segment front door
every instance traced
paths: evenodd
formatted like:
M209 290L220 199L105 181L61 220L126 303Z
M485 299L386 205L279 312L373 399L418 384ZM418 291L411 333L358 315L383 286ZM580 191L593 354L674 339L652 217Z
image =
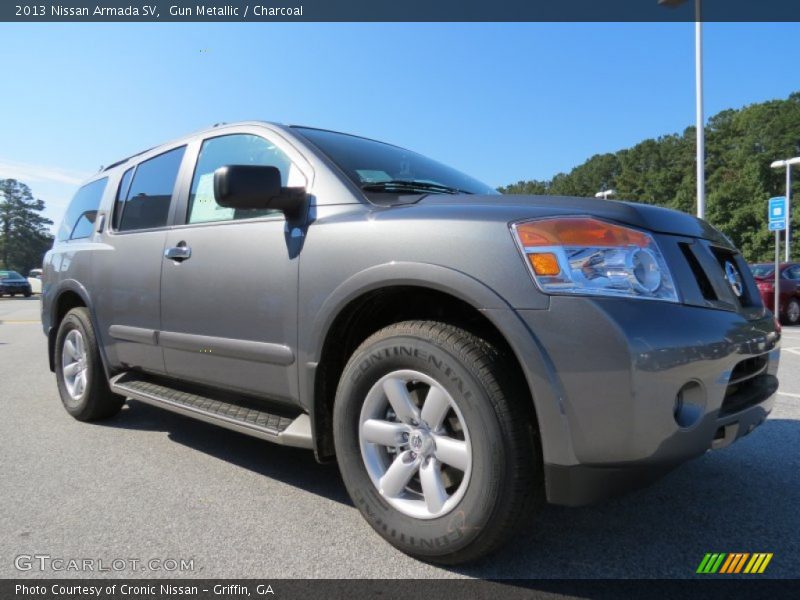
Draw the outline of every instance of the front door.
M280 168L283 186L306 186L307 178L283 149L262 134L240 132L205 138L200 145L189 187L180 209L184 218L176 217L176 225L168 232L162 269L161 328L159 343L163 346L167 375L185 380L265 396L274 400L290 402L297 398L297 369L296 364L298 257L297 240L288 229L284 215L280 211L227 209L216 204L213 189L213 174L217 168L227 165L266 165Z

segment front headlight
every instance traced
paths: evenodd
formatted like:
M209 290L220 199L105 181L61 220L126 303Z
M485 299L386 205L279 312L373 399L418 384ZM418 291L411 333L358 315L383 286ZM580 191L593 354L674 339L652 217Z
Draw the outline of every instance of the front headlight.
M670 271L653 237L645 232L589 217L554 217L516 223L512 225L512 232L527 262L534 279L543 291L549 293L619 296L662 300L676 302L678 298Z

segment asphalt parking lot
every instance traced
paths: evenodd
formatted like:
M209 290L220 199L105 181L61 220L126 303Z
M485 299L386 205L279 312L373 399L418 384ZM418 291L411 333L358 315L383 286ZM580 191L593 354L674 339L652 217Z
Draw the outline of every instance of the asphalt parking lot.
M102 559L107 566L115 559L127 560L124 569L97 574L106 577L241 577L274 578L315 577L441 577L530 578L691 577L705 552L774 552L765 577L798 577L800 568L800 329L784 329L780 394L769 420L751 435L728 448L708 454L681 467L650 488L588 508L573 509L546 507L533 525L498 554L478 564L456 569L435 568L399 553L372 532L349 501L336 467L318 465L310 452L276 446L131 401L117 417L98 424L76 422L62 409L46 357L46 342L38 321L39 301L35 298L0 298L0 578L86 576L92 573L16 570L14 559L20 555L48 555L54 558ZM190 570L165 570L169 560L193 561Z

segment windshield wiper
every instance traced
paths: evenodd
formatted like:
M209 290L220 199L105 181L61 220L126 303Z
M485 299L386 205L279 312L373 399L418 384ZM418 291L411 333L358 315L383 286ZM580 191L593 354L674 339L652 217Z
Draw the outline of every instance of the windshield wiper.
M436 193L457 194L472 194L472 192L453 187L435 183L423 181L405 180L390 180L378 182L368 183L361 186L364 191L379 192L392 192L396 191L405 192Z

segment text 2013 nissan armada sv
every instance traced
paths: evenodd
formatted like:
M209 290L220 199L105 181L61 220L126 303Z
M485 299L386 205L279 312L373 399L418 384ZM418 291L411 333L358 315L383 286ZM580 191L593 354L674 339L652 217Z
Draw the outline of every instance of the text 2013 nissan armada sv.
M353 503L377 532L402 551L428 561L451 564L475 559L498 547L536 508L538 499L565 505L581 505L651 480L688 459L736 441L766 420L776 391L780 333L741 255L721 233L692 216L652 206L590 199L500 195L481 182L413 152L374 140L318 129L251 122L216 127L130 157L102 170L76 193L45 262L42 310L51 366L66 410L79 421L110 417L130 398L281 444L312 449L320 461L336 460Z

